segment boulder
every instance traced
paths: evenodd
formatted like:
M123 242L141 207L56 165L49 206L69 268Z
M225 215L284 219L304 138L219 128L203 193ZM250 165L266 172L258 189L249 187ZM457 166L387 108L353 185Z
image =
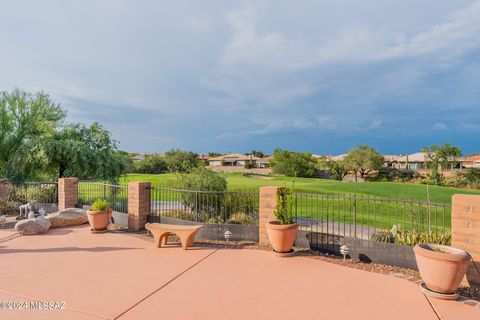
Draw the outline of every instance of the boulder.
M15 230L19 233L23 235L28 235L41 234L47 232L51 225L51 224L47 219L41 218L33 218L29 219L26 219L18 221L15 225Z
M51 227L54 228L70 226L79 225L87 223L88 221L86 210L78 208L67 208L67 209L50 214L44 217L51 223Z

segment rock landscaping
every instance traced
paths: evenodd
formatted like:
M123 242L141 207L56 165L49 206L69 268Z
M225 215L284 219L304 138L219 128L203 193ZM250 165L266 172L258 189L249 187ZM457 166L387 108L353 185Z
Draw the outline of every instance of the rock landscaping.
M87 214L85 210L78 208L67 208L67 209L50 214L45 217L51 224L51 228L55 228L62 227L78 225L84 224L88 222Z
M51 223L46 219L42 217L37 217L39 218L35 218L25 219L17 222L15 226L15 231L23 235L29 235L42 234L46 232L47 232L51 225Z

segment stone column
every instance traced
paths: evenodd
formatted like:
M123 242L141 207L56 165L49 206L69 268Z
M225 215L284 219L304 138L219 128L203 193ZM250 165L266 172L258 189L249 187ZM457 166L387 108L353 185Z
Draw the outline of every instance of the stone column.
M150 215L151 205L151 182L129 182L128 185L128 229L131 231L138 231L143 230L147 221L147 215Z
M275 221L276 219L273 213L275 209L276 205L276 198L278 191L281 187L275 186L267 186L259 188L259 246L270 246L266 231L266 224L270 221Z
M59 210L66 210L64 209L75 207L77 203L78 191L78 178L59 178L58 181L58 206Z
M452 211L451 215L452 235L452 246L466 251L470 253L478 268L480 269L480 195L456 194L452 196ZM467 272L467 279L470 285L480 286L480 276L473 265L471 262Z

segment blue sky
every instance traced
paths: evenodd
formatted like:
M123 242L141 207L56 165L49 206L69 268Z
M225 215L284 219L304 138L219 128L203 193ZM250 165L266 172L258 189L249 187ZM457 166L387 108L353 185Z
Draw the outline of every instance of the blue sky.
M425 145L448 142L460 146L465 153L480 152L480 1L440 1L436 0L368 1L154 1L3 1L0 13L0 91L17 87L32 91L44 90L67 109L69 122L102 122L128 151L163 151L175 147L201 152L244 152L254 149L270 152L276 147L322 154L341 154L357 144L368 144L385 153L415 152Z

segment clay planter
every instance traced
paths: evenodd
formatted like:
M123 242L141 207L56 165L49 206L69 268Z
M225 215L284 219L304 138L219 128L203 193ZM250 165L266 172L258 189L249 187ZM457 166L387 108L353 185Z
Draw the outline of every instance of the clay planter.
M274 251L280 253L287 253L291 251L296 238L298 226L297 224L282 225L275 221L270 221L266 226L267 234Z
M92 231L97 232L106 231L108 226L109 225L112 213L112 209L110 208L104 211L96 211L88 210L87 213L89 223L92 229Z
M471 257L468 253L462 250L447 246L431 244L418 244L413 248L420 274L428 289L435 292L445 294L451 294L455 292L465 275L467 267Z

